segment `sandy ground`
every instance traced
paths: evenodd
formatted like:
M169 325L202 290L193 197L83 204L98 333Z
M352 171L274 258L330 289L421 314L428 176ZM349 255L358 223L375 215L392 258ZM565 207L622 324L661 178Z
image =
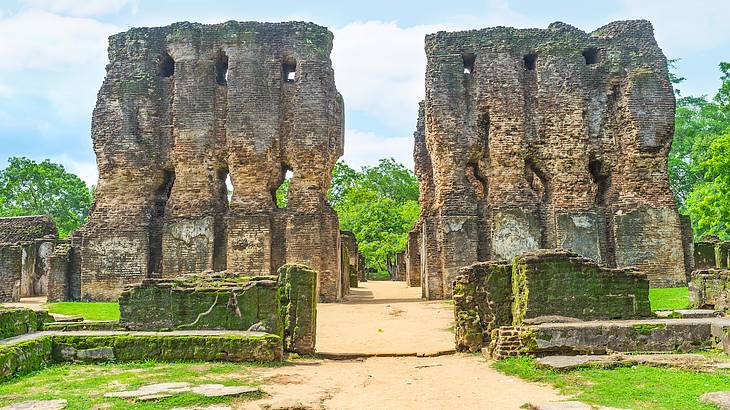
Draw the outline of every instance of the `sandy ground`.
M453 306L441 301L422 301L420 288L406 287L405 282L372 281L363 283L360 288L352 289L345 303L318 304L317 351L321 353L402 354L431 354L454 349L454 335L450 329L453 323Z
M437 357L375 357L351 360L299 360L286 367L255 369L255 374L262 379L262 389L270 395L267 399L239 404L239 408L251 409L517 409L527 402L537 403L562 399L555 390L549 387L525 382L513 377L504 376L490 367L490 363L480 355L453 354ZM355 289L344 304L318 304L318 324L317 349L319 353L402 354L425 354L454 350L454 336L450 329L453 322L453 306L440 301L421 301L419 288L407 288L404 282L368 282Z
M457 354L430 358L404 357L378 357L361 360L333 361L303 361L281 368L255 369L254 373L263 380L262 390L271 396L259 401L238 404L235 408L248 409L460 409L519 409L525 402L538 403L563 399L550 387L525 382L499 373L481 356Z

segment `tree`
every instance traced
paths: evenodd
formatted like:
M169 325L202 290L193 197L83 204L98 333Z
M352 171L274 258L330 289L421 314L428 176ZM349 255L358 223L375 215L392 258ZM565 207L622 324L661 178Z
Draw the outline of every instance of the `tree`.
M333 174L333 184L328 196L339 217L341 230L352 231L369 268L379 272L385 272L387 259L393 260L395 254L406 249L407 235L419 215L418 192L418 183L414 173L392 159L381 159L377 166L365 166L358 172L343 163L338 163Z
M717 235L722 239L730 240L730 134L726 134L713 141L708 150L708 157L701 165L706 170L704 181L695 187L687 200L688 208L695 224L702 232Z
M675 195L680 212L691 216L697 235L701 234L703 230L696 223L702 216L693 214L688 205L688 201L691 195L699 195L692 192L705 185L707 173L706 165L710 155L710 148L717 139L730 132L730 67L730 63L720 63L722 85L713 99L709 100L705 97L683 97L677 89L677 105L675 121L675 133L668 161L670 186ZM680 83L684 79L671 75L671 80L675 85ZM695 212L700 208L695 207Z
M41 214L50 215L54 220L61 236L67 236L85 221L92 203L91 191L79 177L66 171L63 166L46 160L40 163L21 157L12 157L8 159L9 165L4 169L0 171L0 216L17 216Z

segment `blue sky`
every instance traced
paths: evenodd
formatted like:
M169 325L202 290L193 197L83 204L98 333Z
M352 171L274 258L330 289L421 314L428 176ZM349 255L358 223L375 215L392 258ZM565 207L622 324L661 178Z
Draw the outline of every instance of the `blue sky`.
M422 98L424 65L423 36L434 31L470 29L500 25L520 27L545 27L552 21L564 21L589 32L613 20L643 18L652 21L660 45L669 58L681 58L677 72L688 79L680 87L685 95L713 95L719 85L719 61L730 61L730 0L606 0L589 2L568 0L398 1L369 0L347 4L342 1L295 1L194 0L0 0L0 168L9 156L25 156L39 160L48 158L61 163L91 184L96 181L96 171L90 136L90 119L97 91L103 79L107 36L137 26L159 26L182 20L212 23L233 20L283 21L304 20L327 26L335 33L333 60L337 85L346 102L346 161L355 166L375 163L379 158L391 156L411 167L412 134L416 119L417 103Z

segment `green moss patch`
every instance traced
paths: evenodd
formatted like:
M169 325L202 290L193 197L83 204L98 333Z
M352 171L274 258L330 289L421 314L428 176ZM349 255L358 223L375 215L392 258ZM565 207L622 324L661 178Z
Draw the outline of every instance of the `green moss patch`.
M651 335L654 330L662 330L666 329L666 324L636 324L632 326L635 332L643 335L647 335L647 336Z

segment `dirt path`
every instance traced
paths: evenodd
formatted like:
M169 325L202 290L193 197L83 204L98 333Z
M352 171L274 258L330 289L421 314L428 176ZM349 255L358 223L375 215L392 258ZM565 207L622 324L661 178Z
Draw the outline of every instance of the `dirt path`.
M454 349L454 336L451 330L453 322L453 306L441 301L422 301L420 288L406 287L405 282L372 281L362 283L360 288L352 289L345 303L318 304L317 351L321 353L402 354L431 354Z
M238 404L235 408L256 410L263 409L457 409L461 410L482 409L518 409L527 402L537 403L562 399L555 390L549 387L525 382L499 373L481 356L458 354L429 358L405 357L379 357L362 360L332 361L301 361L293 365L280 368L260 368L253 371L263 382L262 389L271 397L258 401Z
M271 396L255 402L240 403L238 408L253 409L517 409L528 401L535 403L562 399L555 390L549 387L525 382L499 373L480 355L453 354L437 357L378 357L350 360L299 360L291 365L279 368L260 368L253 371L263 382L262 389ZM407 288L403 282L368 282L354 290L346 303L318 305L317 351L321 353L402 354L427 354L454 349L454 336L450 329L453 322L453 306L440 301L421 301L419 288Z

